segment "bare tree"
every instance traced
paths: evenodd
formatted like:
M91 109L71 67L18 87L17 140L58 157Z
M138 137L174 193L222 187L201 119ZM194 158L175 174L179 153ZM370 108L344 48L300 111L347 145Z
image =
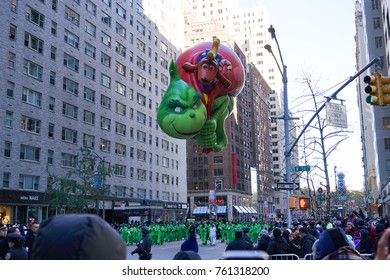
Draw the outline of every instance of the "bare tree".
M310 192L310 180L309 175L320 177L321 179L325 180L326 196L326 211L327 215L330 215L331 196L330 189L330 183L328 167L328 157L336 150L339 145L349 137L348 134L352 131L328 126L326 118L321 114L317 114L315 122L309 126L310 130L307 130L308 137L305 136L304 146L304 155L303 160L306 164L314 167L311 172L306 174L306 180L309 192ZM302 83L306 86L306 90L309 90L307 97L310 96L313 102L313 106L312 109L300 111L305 114L314 113L318 111L322 102L327 102L328 100L322 101L318 101L325 98L322 92L315 90L315 85L314 88L310 78L307 74L303 74Z

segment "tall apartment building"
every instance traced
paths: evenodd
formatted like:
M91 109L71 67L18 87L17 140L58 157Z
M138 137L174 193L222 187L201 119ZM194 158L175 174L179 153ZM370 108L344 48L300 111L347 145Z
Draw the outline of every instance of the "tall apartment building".
M171 29L183 30L182 17L171 16L182 12L180 1L93 0L7 0L0 3L1 42L0 59L3 66L0 77L1 99L0 111L4 119L0 133L0 146L2 150L0 196L0 223L27 223L31 219L41 221L52 213L44 193L50 181L47 170L59 176L66 176L67 171L75 168L75 162L81 147L89 149L114 168L114 174L105 180L104 188L110 191L99 205L89 205L92 213L96 207L105 212L106 220L124 222L128 219L143 220L163 220L168 221L185 218L187 197L186 183L186 143L168 136L162 132L157 123L157 108L170 80L168 66L171 60L175 60L182 46L182 35L172 35Z
M257 68L272 90L270 94L271 124L271 136L273 185L285 181L284 132L284 126L283 121L276 118L283 115L283 92L282 77L277 68L277 65L272 56L264 47L267 43L274 46L268 29L270 25L268 12L265 7L260 4L248 7L239 6L238 1L224 1L216 0L206 1L188 0L186 8L196 18L200 21L205 21L210 20L217 21L224 28L228 30L244 54L247 58L248 63L253 63ZM276 210L279 214L287 215L287 196L285 192L276 192L273 196L274 200L278 205ZM290 144L294 142L296 138L296 130L293 121L290 121ZM291 157L292 165L298 165L298 155L297 150L293 150ZM267 205L266 197L260 195L260 205Z
M363 154L363 163L365 175L365 199L368 207L372 211L379 206L379 213L390 215L390 112L388 107L374 106L369 105L365 101L367 95L364 91L363 75L359 78L358 89L358 102L361 119L361 126ZM368 74L379 70L384 76L388 76L389 62L389 19L389 1L385 0L380 0L370 1L362 0L356 2L356 34L357 56L356 54L358 68L362 68L376 56L380 57L381 64L378 70L373 65L367 73Z

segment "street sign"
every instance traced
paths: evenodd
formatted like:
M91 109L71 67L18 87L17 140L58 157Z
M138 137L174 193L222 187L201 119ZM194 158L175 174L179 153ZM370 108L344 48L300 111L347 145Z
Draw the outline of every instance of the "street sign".
M329 103L326 103L327 125L337 127L344 128L348 128L347 117L346 110L346 106L341 104L334 103L328 102Z
M283 190L299 190L299 183L293 182L289 183L285 182L281 183L277 183L276 191Z
M310 166L306 165L308 166L295 166L294 169L295 172L306 171L310 171L311 167L310 169Z

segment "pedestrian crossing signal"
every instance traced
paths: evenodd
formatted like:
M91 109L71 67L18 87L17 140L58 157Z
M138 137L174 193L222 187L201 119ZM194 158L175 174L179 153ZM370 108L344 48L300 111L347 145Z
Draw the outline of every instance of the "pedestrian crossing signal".
M310 198L302 197L300 197L299 200L299 209L301 210L305 210L310 209Z

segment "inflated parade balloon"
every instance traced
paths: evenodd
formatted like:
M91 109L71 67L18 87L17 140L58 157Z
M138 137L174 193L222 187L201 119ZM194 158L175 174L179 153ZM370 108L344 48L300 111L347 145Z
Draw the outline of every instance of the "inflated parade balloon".
M188 49L179 56L176 63L172 62L170 68L171 81L158 109L157 120L162 130L170 136L180 139L194 139L200 146L204 147L204 152L219 152L227 145L228 141L225 130L224 123L226 119L232 112L234 105L234 97L240 93L244 85L245 76L244 69L240 59L234 51L220 43L219 39L215 39L214 42L205 42ZM205 110L204 120L199 118ZM181 103L177 100L187 100ZM200 98L201 102L197 103Z

